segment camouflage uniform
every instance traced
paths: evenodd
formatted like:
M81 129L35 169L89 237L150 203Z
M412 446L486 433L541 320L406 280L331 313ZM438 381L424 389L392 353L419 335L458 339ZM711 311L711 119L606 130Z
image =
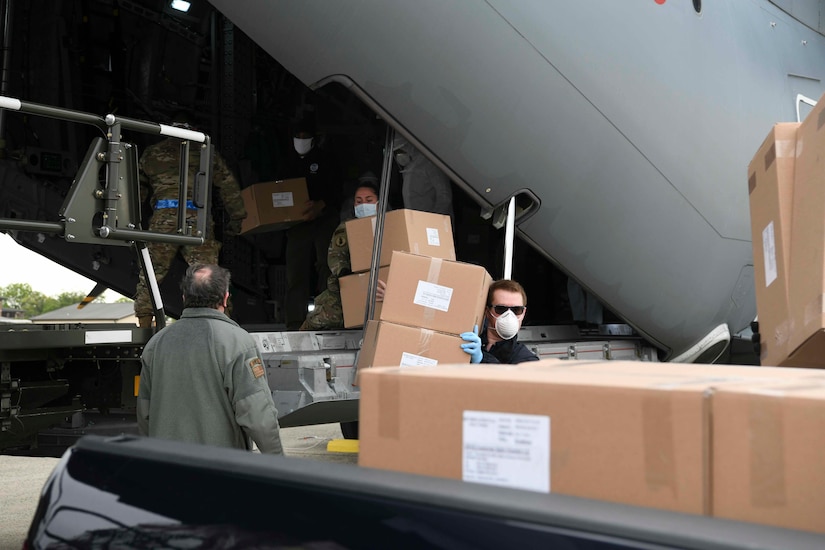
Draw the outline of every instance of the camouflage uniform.
M177 207L157 207L159 200L178 200L180 180L179 168L180 156L180 139L168 138L160 143L147 147L140 160L141 203L151 194L154 211L149 224L150 231L173 234L177 228ZM221 244L214 239L214 223L210 215L206 238L202 246L184 246L167 243L147 243L155 274L159 285L168 273L175 256L179 251L188 264L201 263L217 264ZM229 215L230 221L225 230L226 236L239 234L241 222L247 215L238 183L225 161L216 151L213 157L212 185L219 190L223 204ZM154 313L148 288L142 271L136 290L134 308L136 317L151 317ZM200 155L194 149L189 156L189 197L191 200L195 175L200 169ZM194 226L198 212L191 208L187 213L187 222Z
M308 313L306 318L299 330L326 330L343 328L343 315L339 282L339 278L351 273L350 251L348 246L345 222L341 223L335 230L329 245L327 257L328 266L331 273L327 280L327 288L314 299L314 310Z

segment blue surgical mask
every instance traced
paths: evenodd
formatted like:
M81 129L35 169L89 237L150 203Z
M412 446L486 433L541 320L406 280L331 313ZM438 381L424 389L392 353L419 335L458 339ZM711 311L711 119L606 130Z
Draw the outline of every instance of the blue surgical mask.
M354 211L356 218L362 218L376 215L377 211L377 205L374 203L362 203L354 206Z

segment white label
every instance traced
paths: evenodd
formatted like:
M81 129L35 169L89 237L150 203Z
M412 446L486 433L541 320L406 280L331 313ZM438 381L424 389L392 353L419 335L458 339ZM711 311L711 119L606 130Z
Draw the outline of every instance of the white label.
M294 206L293 196L293 192L276 192L272 194L272 204L274 208L289 207Z
M404 367L417 366L436 366L439 362L435 359L429 358L407 352L403 352L401 361L400 366Z
M440 241L438 229L434 228L426 228L427 239L428 245L433 246L440 246Z
M448 312L453 291L451 288L423 281L419 281L414 298L414 303L422 306L436 309L444 312Z
M132 330L112 330L110 331L87 331L85 335L85 344L127 343L132 342Z
M762 233L762 243L764 260L765 278L765 286L768 287L777 277L776 250L773 220L765 228Z
M463 481L548 493L550 492L550 420L549 416L500 413L480 411L464 411L462 437L462 477Z

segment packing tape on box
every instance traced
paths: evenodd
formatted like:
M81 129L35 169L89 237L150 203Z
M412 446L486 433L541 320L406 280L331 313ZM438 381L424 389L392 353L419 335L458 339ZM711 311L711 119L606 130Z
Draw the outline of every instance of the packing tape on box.
M749 428L748 439L750 446L749 454L750 470L750 499L753 506L758 508L786 506L783 424L782 398L783 392L774 391L772 395L768 395L766 391L754 391L749 398Z
M819 322L822 318L823 313L825 313L825 301L822 294L818 294L814 299L810 301L804 309L803 318L803 326L806 326L811 323L815 322Z
M797 145L796 140L787 140L776 140L771 146L765 154L763 158L764 162L764 171L768 171L770 167L777 158L795 158L797 155ZM749 194L753 193L757 185L756 173L755 172L749 176L748 181Z
M771 146L766 153L764 157L764 168L766 172L773 163L777 157L777 152L776 141Z
M398 440L400 433L400 383L398 375L379 377L378 398L379 409L378 414L378 434L380 438Z
M668 391L661 390L650 392L643 398L642 407L643 417L642 421L644 456L645 480L649 489L653 492L657 492L664 488L669 489L674 496L679 492L676 483L676 456L673 429L672 394Z
M787 344L791 334L792 322L790 319L786 319L775 327L773 338L774 344L778 347L783 347Z
M427 276L427 282L437 284L438 282L442 265L442 259L438 258L430 258L430 263Z
M796 154L796 140L788 139L784 140L776 140L775 145L775 154L776 158L795 158Z
M701 459L702 489L703 496L702 501L702 506L703 514L707 516L713 516L713 497L712 470L713 466L712 459L712 411L714 388L709 388L703 391L702 408L702 422L701 435L702 455Z
M431 258L427 276L427 283L438 284L440 273L442 266L442 260L438 258ZM423 316L424 324L429 323L433 321L437 310L435 308L425 307L424 309Z
M431 347L434 331L429 329L422 328L420 331L420 336L418 344L418 354L425 354L429 352Z

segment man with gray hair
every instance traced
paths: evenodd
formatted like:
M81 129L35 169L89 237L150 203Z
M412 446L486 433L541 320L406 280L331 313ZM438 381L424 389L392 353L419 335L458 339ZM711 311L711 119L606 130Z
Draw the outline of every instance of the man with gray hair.
M230 272L224 268L210 264L196 264L189 267L181 284L184 310L180 319L155 334L145 346L141 358L142 366L137 403L138 428L140 435L251 450L253 440L262 453L283 454L277 413L267 381L264 366L253 337L225 314L229 296Z

